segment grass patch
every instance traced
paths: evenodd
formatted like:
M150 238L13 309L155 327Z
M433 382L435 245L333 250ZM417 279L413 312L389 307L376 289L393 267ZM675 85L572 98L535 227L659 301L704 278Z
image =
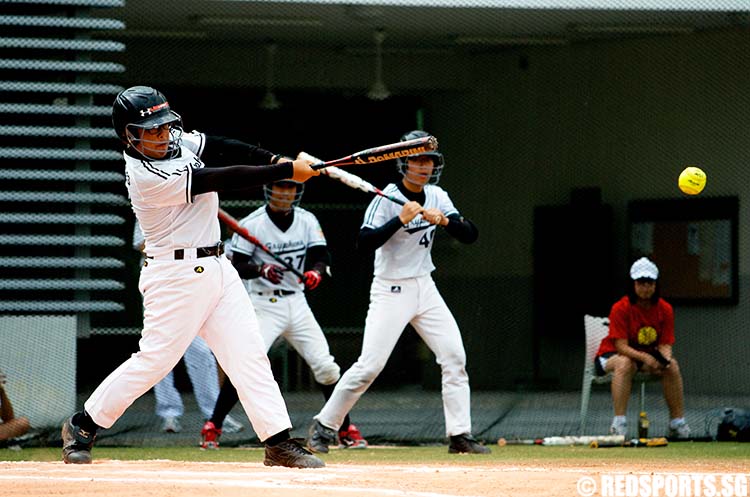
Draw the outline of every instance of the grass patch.
M750 465L750 444L726 442L679 442L660 448L619 448L593 449L586 447L560 447L518 446L494 447L491 455L455 455L447 453L447 446L411 447L375 447L365 450L333 450L322 458L331 464L419 464L442 463L466 463L481 465L544 462L606 461L619 462L646 462L650 461L669 462L717 462L724 461ZM117 460L165 460L199 462L236 462L259 463L263 460L263 448L223 448L217 451L203 451L193 447L95 447L93 454L96 460L112 459ZM61 448L27 448L22 450L0 449L0 461L61 461Z

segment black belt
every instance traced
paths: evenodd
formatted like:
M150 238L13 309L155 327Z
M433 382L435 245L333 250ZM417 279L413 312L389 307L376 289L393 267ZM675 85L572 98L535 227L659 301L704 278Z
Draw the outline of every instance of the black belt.
M196 257L199 258L219 256L224 253L224 242L220 242L213 246L202 247L196 248ZM180 260L184 259L185 251L184 249L175 249L174 252L174 260ZM145 257L153 259L153 257L147 256Z
M285 290L273 290L271 291L261 292L257 292L259 296L260 295L267 295L271 294L277 296L286 296L291 295L296 293L295 291Z

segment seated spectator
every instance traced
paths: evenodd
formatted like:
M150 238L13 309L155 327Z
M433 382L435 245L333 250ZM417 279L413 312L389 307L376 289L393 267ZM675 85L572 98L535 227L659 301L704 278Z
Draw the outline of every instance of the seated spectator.
M6 376L0 371L0 441L3 441L19 437L24 434L29 430L30 426L29 420L24 417L15 417L12 405L5 390Z
M614 373L611 385L614 413L610 434L627 436L626 412L634 374L638 371L661 376L664 395L670 413L669 438L689 438L690 429L684 417L683 381L678 364L672 353L674 341L674 314L672 306L660 297L658 280L659 270L653 262L644 257L634 262L630 270L631 284L627 294L613 305L609 317L609 335L603 339L595 358L596 372L600 375Z

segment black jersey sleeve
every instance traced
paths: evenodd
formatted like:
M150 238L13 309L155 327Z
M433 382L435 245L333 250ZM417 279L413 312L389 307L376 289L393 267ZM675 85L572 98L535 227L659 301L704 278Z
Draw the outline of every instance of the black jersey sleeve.
M237 140L221 136L205 135L206 141L203 151L201 155L201 160L205 163L207 167L220 167L245 164L275 164L281 156L274 154L266 149Z
M245 254L237 252L233 252L232 257L232 263L235 268L242 279L254 279L260 277L262 266L254 263L251 258L251 257Z
M459 241L465 244L470 244L475 242L478 238L479 233L477 228L474 223L458 214L452 214L448 217L449 221L445 229L449 234Z
M396 216L378 228L369 228L365 227L361 228L358 237L357 246L359 251L366 252L372 252L376 250L388 241L402 226L402 224L398 216Z
M327 268L331 263L331 257L326 245L317 245L308 248L306 252L306 258L305 262L306 268L318 271L322 275L327 274Z
M200 169L196 169L192 172L191 195L197 195L208 192L235 192L254 189L264 184L292 177L293 173L292 162L284 162L279 164L259 166L233 166L214 168L205 167Z

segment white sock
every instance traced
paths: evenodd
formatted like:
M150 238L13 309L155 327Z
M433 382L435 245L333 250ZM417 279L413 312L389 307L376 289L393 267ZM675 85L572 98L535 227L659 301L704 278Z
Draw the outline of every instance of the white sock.
M612 425L616 425L617 426L622 425L626 425L627 423L627 417L623 415L615 415L613 419Z
M680 417L682 418L674 418L670 420L670 428L676 428L687 423L684 417Z

